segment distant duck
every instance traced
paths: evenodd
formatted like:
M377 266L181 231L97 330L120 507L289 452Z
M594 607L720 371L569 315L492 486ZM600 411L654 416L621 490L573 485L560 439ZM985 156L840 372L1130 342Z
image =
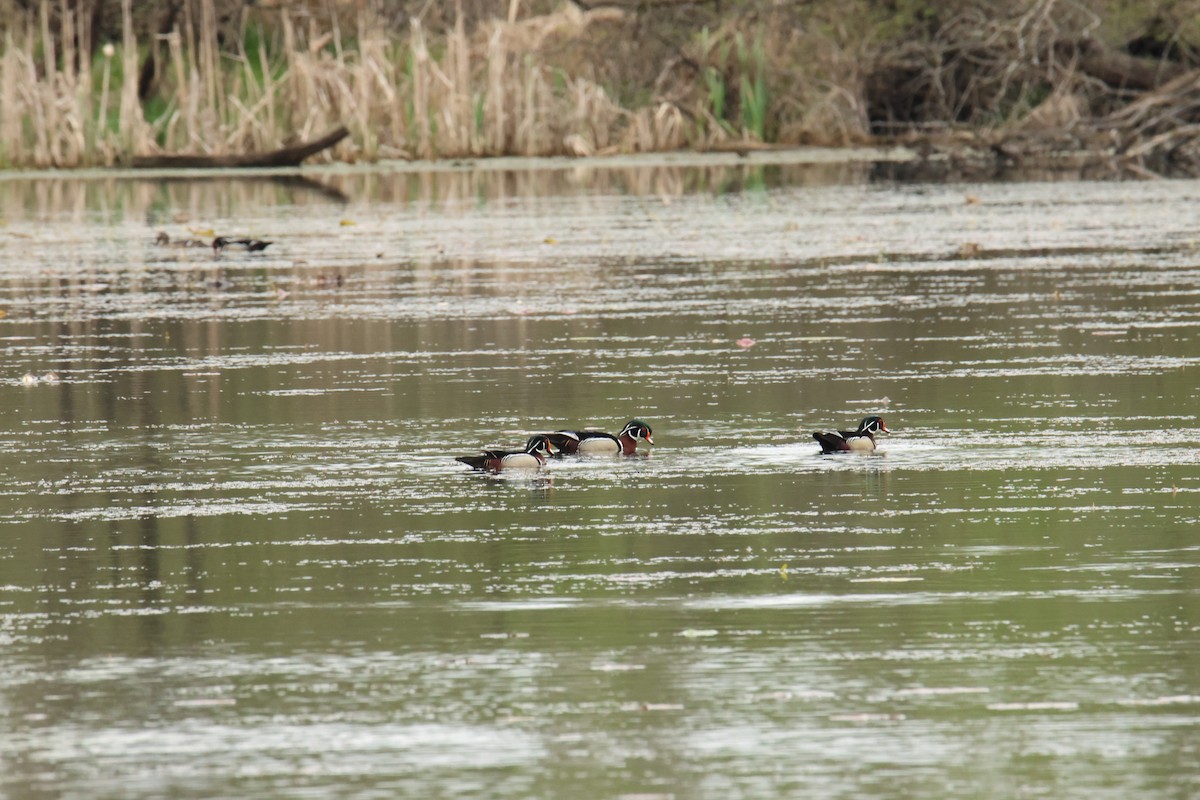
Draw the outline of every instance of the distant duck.
M52 371L48 371L39 377L31 372L27 372L22 376L21 381L22 385L27 386L35 386L41 383L52 385L58 384L60 381L58 374Z
M839 452L872 452L876 449L875 434L879 432L890 433L882 418L878 416L872 415L863 419L856 431L813 432L813 438L821 445L821 454L827 454Z
M196 239L180 239L172 240L165 231L159 231L155 240L155 244L160 247L177 248L205 248L210 247L208 243L202 240Z
M255 239L231 239L222 236L214 239L212 243L212 247L215 252L258 252L264 250L274 242Z
M562 430L549 434L550 441L562 454L614 454L631 455L636 452L639 438L653 446L651 427L645 422L635 419L627 423L618 435L592 430Z
M515 451L503 450L484 450L480 455L459 457L454 459L477 470L497 472L507 469L538 469L546 463L546 457L553 451L548 435L540 434L530 437L524 450Z

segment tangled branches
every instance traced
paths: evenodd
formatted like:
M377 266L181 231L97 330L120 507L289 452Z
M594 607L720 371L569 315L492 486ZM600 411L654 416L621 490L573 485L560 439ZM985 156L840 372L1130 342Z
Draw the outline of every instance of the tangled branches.
M881 51L865 87L874 132L884 134L966 128L1002 156L1025 161L1068 148L1102 154L1118 167L1145 174L1182 170L1200 174L1200 74L1184 61L1134 56L1098 39L1101 20L1086 4L1064 0L1035 0L1006 15L990 4L970 5L932 26L927 36L911 36L899 46Z

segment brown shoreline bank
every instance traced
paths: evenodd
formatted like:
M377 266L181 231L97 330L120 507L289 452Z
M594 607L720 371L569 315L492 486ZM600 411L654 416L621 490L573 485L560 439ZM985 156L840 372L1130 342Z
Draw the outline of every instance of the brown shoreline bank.
M906 181L958 181L1010 179L1113 179L1146 177L1138 171L1122 170L1112 153L1077 150L1051 151L1026 158L999 153L995 148L972 144L950 146L922 142L904 145L836 147L802 147L774 146L749 149L702 151L689 150L585 156L499 156L474 158L390 159L368 162L325 162L286 166L156 166L148 164L68 169L0 169L0 182L20 180L165 180L174 181L236 179L319 180L328 177L361 175L486 173L554 171L590 172L615 170L812 168L860 165L878 168L879 175Z

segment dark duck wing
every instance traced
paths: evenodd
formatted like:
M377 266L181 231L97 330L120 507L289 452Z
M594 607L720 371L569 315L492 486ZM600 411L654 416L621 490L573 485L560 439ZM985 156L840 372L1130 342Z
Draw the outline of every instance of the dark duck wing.
M820 445L822 454L846 451L851 450L847 438L854 435L854 432L838 431L833 432L815 432L811 435Z
M571 454L575 454L579 451L580 438L580 432L563 430L548 434L547 437L556 451L556 455Z
M479 455L456 457L455 460L478 470L491 471L498 471L501 467L505 456L517 454L524 451L494 450L484 450Z

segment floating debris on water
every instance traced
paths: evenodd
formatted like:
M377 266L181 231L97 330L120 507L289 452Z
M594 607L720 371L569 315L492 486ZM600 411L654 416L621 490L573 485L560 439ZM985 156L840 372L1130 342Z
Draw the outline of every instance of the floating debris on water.
M602 672L618 672L643 670L647 667L643 664L633 664L611 663L612 662L593 665L590 670Z
M1048 710L1067 711L1078 710L1079 704L1075 702L1040 701L1038 702L1016 702L987 704L987 709L994 711L1037 711Z
M901 714L875 713L857 713L853 714L836 714L829 717L831 721L840 722L863 723L904 721L907 715Z

